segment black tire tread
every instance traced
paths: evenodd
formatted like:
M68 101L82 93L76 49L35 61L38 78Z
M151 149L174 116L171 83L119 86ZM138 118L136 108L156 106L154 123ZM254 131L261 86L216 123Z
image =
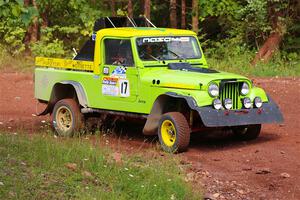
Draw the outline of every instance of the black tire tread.
M178 112L170 112L166 113L162 116L159 128L159 132L160 131L160 127L163 120L167 119L171 119L173 122L175 126L176 130L177 138L176 137L177 142L177 146L171 151L177 152L177 153L186 151L189 145L190 139L190 128L188 123L186 119L182 113Z

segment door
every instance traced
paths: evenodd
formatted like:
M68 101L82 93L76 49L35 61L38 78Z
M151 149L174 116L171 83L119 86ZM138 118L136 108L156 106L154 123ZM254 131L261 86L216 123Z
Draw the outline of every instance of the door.
M138 71L135 65L133 57L132 50L131 41L128 39L122 39L106 38L103 43L104 47L104 64L100 67L102 67L102 80L101 84L102 90L102 94L106 100L110 100L124 102L135 102L137 98L138 86Z

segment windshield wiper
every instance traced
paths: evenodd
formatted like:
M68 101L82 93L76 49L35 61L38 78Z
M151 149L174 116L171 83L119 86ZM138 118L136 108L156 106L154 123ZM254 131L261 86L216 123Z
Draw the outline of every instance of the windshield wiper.
M164 65L165 63L165 61L158 58L147 52L143 51L143 53L147 54L149 56L153 59L157 61L161 61Z
M182 56L181 56L169 49L166 50L171 53L181 60L186 60L186 58Z

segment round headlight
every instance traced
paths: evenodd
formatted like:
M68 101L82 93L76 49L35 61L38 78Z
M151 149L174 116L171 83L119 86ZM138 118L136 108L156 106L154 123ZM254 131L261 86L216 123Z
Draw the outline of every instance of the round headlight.
M214 99L213 102L213 107L218 110L220 110L222 108L222 104L221 100L217 99Z
M255 97L254 101L254 105L257 109L258 108L262 107L262 101L260 97Z
M209 96L216 97L219 95L219 88L217 84L213 83L211 84L210 84L208 88L208 93L211 95Z
M244 82L242 85L241 90L241 94L243 95L247 95L249 92L249 85L248 84Z
M229 110L230 109L232 108L233 104L232 105L232 100L228 98L224 100L224 107Z
M251 102L250 98L246 97L243 99L243 103L244 107L248 109L251 108Z

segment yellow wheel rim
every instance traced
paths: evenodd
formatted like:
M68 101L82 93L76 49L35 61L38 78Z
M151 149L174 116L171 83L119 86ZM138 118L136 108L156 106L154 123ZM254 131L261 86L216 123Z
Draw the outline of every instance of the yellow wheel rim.
M72 128L72 115L70 110L65 106L62 106L57 110L56 115L56 122L57 126L61 131L66 132Z
M172 121L168 120L167 120L163 121L163 122L161 126L161 133L162 139L165 145L169 147L173 146L175 144L176 138L176 130L174 125Z

